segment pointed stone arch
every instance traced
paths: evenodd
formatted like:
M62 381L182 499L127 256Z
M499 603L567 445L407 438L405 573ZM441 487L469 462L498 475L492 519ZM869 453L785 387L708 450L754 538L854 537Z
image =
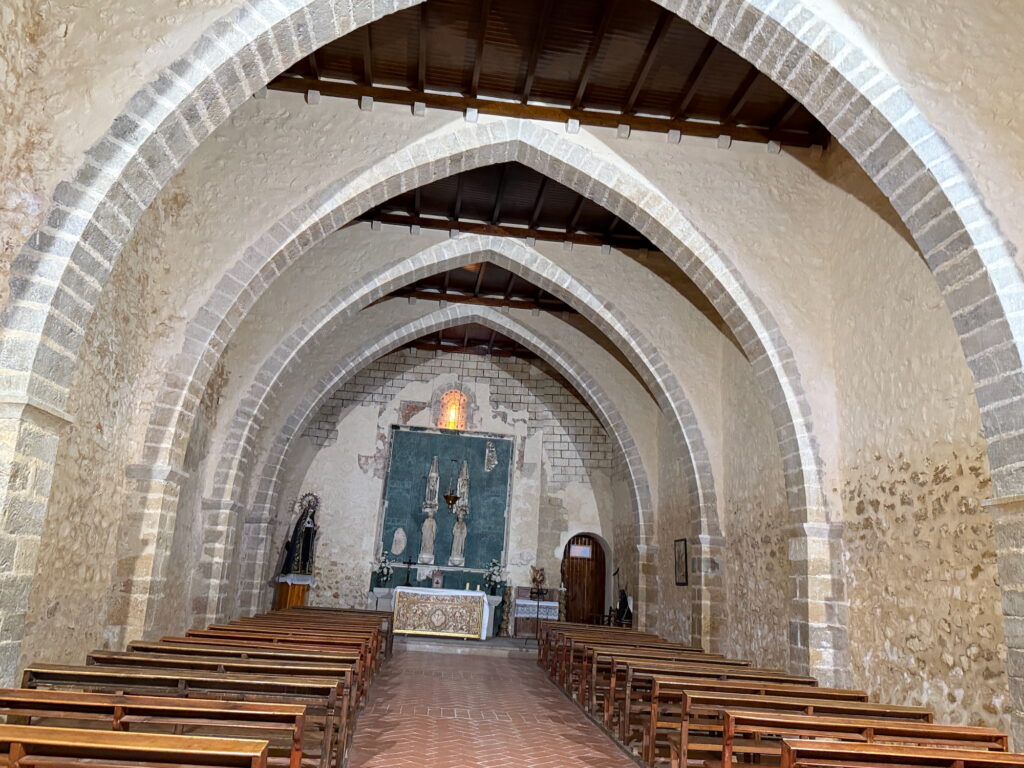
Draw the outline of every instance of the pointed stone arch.
M688 397L658 349L635 327L613 303L598 294L535 249L518 240L493 236L466 235L433 245L409 257L390 263L359 279L305 319L268 355L232 416L219 456L211 498L204 505L220 532L232 531L231 518L244 513L256 436L277 396L276 388L281 374L302 362L304 354L316 336L342 323L355 313L398 288L425 277L484 260L509 271L559 297L602 331L624 354L644 380L675 433L687 466L691 508L698 512L697 526L692 531L704 569L695 576L693 634L711 649L718 649L725 624L721 574L724 570L724 551L711 463L698 420ZM228 559L219 563L207 562L202 569L211 573L207 613L212 620L224 612L216 607L224 600L217 586ZM638 538L646 557L656 553L653 518L638 519Z
M274 441L258 473L258 494L246 520L246 530L239 550L258 554L249 564L240 591L244 608L255 609L264 596L262 587L266 583L272 519L277 505L281 479L293 441L332 393L372 361L418 338L451 327L468 323L477 323L508 336L532 351L553 367L574 386L608 432L623 457L630 479L632 512L638 520L652 520L654 515L648 476L635 441L614 400L571 354L558 344L503 313L488 307L460 304L440 308L412 321L394 325L381 332L375 343L344 358L306 392L302 399L292 410ZM638 616L642 626L656 586L653 579L641 576L638 581ZM647 550L638 543L639 564L642 571Z

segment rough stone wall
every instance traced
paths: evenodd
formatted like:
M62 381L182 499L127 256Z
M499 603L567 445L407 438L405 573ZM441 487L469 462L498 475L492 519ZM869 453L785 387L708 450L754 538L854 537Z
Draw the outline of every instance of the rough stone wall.
M659 604L657 623L651 628L668 639L682 643L692 643L692 606L695 590L694 585L680 586L676 584L675 571L674 540L684 538L688 540L690 558L696 555L694 538L699 511L691 508L690 491L682 465L682 460L674 439L668 429L663 427L659 432L659 454L658 477L659 496L658 517L658 546L657 559Z
M790 593L789 518L781 459L773 426L759 390L748 373L748 365L737 354L725 354L723 358L722 385L722 404L725 469L722 508L722 525L726 548L727 628L723 634L725 655L749 659L757 665L774 668L788 668L788 618Z
M840 256L832 264L836 301L832 315L837 379L843 382L838 401L842 430L841 504L843 512L854 683L886 702L931 705L940 721L1008 726L1006 654L992 518L980 505L991 494L989 470L971 378L963 366L949 364L960 352L945 305L920 259L894 259L891 253L866 249L855 266ZM849 162L836 157L828 176L838 185L853 190L864 207L880 208L877 192L860 184ZM877 230L892 226L881 216L863 228L845 230L844 237L877 239ZM885 281L872 277L884 271Z
M459 387L471 393L470 430L509 433L516 438L516 465L513 473L510 536L506 549L511 577L516 584L528 584L529 564L546 567L550 583L557 583L561 551L572 534L588 530L611 540L609 521L614 507L609 479L614 451L602 426L578 396L543 362L516 358L448 353L411 348L386 355L363 369L330 397L303 433L303 441L317 447L317 451L303 450L304 459L293 468L287 488L294 495L311 489L322 494L323 508L317 560L317 586L310 598L320 604L365 605L379 526L378 516L388 454L388 437L390 424L434 425L437 397L448 388ZM282 514L278 537L285 533L293 515Z

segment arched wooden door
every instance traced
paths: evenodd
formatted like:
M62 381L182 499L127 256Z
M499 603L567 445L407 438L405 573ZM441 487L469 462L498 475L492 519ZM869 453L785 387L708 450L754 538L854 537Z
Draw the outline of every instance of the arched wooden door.
M587 623L598 623L605 612L605 558L602 545L596 538L588 534L580 534L570 539L564 550L561 569L562 581L565 586L566 620L570 622Z

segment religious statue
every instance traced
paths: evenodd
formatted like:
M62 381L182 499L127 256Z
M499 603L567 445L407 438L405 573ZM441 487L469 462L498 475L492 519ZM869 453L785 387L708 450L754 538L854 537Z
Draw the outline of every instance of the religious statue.
M439 478L438 465L438 457L434 456L427 478L425 497L421 509L426 516L421 527L421 533L420 550L418 558L418 562L422 564L434 564L434 547L437 525L435 517L438 507Z
M468 530L466 519L469 513L469 477L468 462L464 461L457 481L457 493L458 497L453 510L456 520L453 526L451 555L449 559L449 566L465 566L465 546Z
M282 575L291 574L311 575L313 571L315 544L318 528L315 517L320 503L319 497L312 493L307 493L295 502L293 511L299 514L291 536L285 546L285 556L281 571Z

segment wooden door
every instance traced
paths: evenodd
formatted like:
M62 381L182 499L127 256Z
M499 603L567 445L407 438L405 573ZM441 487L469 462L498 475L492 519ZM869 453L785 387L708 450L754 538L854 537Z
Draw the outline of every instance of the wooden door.
M581 534L572 538L565 547L562 563L562 581L565 586L566 620L570 622L597 623L605 612L605 562L603 547L596 538L587 534Z

